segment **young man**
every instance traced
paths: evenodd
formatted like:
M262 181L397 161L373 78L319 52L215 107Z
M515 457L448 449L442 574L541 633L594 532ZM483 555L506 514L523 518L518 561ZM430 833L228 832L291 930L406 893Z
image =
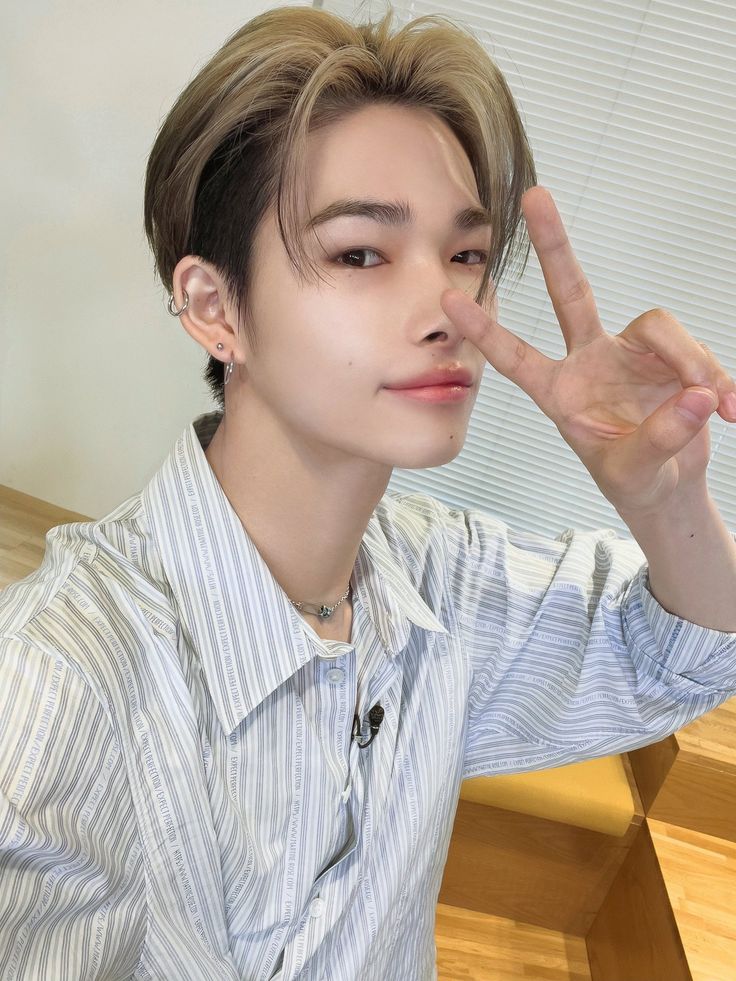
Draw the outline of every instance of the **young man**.
M248 306L257 343L242 328L225 276L198 248L182 252L171 269L172 309L190 335L227 368L224 409L188 425L148 486L98 521L54 528L42 568L0 596L0 974L3 978L312 979L422 981L435 977L434 914L462 779L470 776L544 768L632 749L660 739L736 694L736 545L706 493L707 415L679 418L673 405L685 387L718 395L724 419L730 378L681 326L646 314L615 338L603 331L553 204L542 187L526 192L523 210L568 347L568 359L552 363L497 323L497 306L474 304L491 235L469 157L448 123L420 107L369 105L310 135L307 171L313 217L345 200L374 202L322 224L304 243L325 278L315 285L298 279L270 209L255 238ZM392 469L437 467L460 452L486 361L517 382L556 422L642 545L601 532L569 531L555 541L518 533L476 509L454 510L426 495L385 495ZM424 376L463 385L427 386ZM659 358L641 358L647 342Z

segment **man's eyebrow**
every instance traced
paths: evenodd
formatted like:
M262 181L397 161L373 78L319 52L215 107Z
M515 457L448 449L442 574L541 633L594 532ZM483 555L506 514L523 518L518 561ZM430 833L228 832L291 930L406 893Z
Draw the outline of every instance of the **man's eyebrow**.
M304 229L305 233L320 225L342 216L366 217L382 224L390 226L404 226L413 224L415 216L407 201L385 201L354 199L341 199L333 202L321 210L309 220ZM459 211L455 216L454 225L458 230L470 230L492 224L492 216L487 208L472 206Z

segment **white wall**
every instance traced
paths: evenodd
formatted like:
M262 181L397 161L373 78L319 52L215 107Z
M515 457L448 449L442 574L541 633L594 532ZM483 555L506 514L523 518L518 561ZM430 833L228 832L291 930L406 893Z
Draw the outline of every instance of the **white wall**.
M153 273L153 261L143 230L143 184L147 157L160 123L183 88L233 31L259 12L285 4L274 2L221 0L205 6L180 0L129 0L125 4L34 0L28 5L5 5L0 36L0 118L3 148L0 175L0 483L96 519L145 485L165 458L179 433L200 413L215 407L201 376L207 355L166 310L167 295Z

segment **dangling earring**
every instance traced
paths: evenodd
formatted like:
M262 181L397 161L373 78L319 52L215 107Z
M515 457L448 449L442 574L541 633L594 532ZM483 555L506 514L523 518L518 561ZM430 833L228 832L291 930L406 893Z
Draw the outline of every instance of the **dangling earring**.
M227 366L225 370L224 379L224 384L227 384L233 372L234 368L234 362L232 359ZM224 350L224 345L220 342L218 342L217 347L218 350Z

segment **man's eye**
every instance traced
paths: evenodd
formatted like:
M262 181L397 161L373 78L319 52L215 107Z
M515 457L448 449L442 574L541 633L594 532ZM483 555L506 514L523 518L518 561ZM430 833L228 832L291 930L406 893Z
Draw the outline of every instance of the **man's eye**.
M353 268L372 268L374 267L355 266L350 262L341 262L347 256L353 256L370 253L375 256L379 254L372 249L362 248L356 248L346 251L338 256L335 261L340 264L351 266Z
M480 250L468 250L465 252L458 253L458 255L473 253L477 255L482 257L478 262L474 263L467 263L470 265L484 266L486 262L488 257L488 253L484 251Z
M375 256L380 256L376 251L368 248L355 248L342 253L336 257L334 261L339 264L343 264L353 268L375 268L377 264L371 266L359 265L353 264L350 260L344 262L345 257L353 257L361 255L371 254ZM463 255L474 254L482 257L478 262L472 263L462 263L466 265L484 266L487 260L488 254L481 250L466 250L455 255Z

